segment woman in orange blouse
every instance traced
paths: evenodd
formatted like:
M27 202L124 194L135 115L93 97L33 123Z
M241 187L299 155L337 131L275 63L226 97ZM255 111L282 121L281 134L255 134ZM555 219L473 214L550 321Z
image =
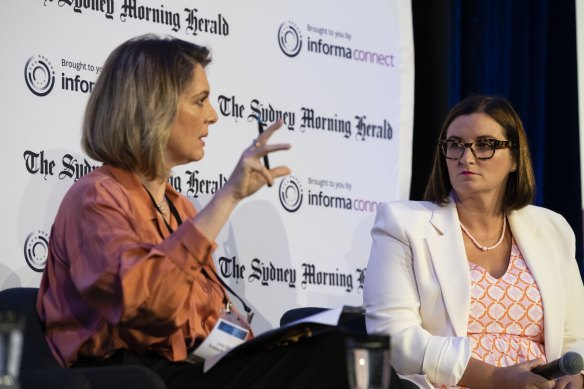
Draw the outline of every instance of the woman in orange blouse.
M372 231L373 243L365 281L364 297L368 331L389 333L391 337L392 363L395 370L422 387L519 388L583 388L582 374L549 380L530 371L537 365L554 360L570 350L584 356L584 289L575 258L575 239L573 231L563 217L549 210L531 205L535 186L526 136L518 115L505 99L494 96L472 96L462 101L451 110L444 123L436 150L432 172L423 201L394 202L381 205Z
M201 361L192 364L186 359L211 332L219 317L228 314L230 303L224 287L216 274L211 254L215 247L214 240L236 204L290 171L285 165L268 169L260 161L271 152L290 149L288 144L266 144L282 123L278 122L269 127L244 150L229 179L199 213L186 197L176 192L167 182L171 167L203 159L205 152L205 139L218 117L209 100L210 88L204 68L209 62L209 49L175 38L147 35L124 42L109 55L88 102L84 121L82 143L88 155L104 165L75 182L64 198L52 227L47 263L39 290L37 310L46 327L47 338L55 356L65 368L125 364L139 364L150 368L160 375L169 388L243 388L305 387L312 384L322 387L342 388L347 386L344 357L336 348L340 343L317 337L313 341L251 355L226 358L204 375ZM331 353L329 363L320 366L311 358L326 359L325 351ZM245 328L245 320L237 313L229 317Z
M210 60L208 49L178 39L145 36L127 41L114 50L107 60L88 102L84 121L82 143L87 154L94 159L103 162L103 166L76 182L64 197L52 228L48 258L39 293L38 312L46 322L47 336L53 351L64 366L74 365L79 358L107 358L120 349L158 352L174 362L187 358L187 349L198 345L212 329L226 304L227 296L215 272L211 255L215 238L238 202L274 179L289 173L289 168L282 166L267 170L259 160L270 152L289 149L289 144L265 144L281 123L271 126L244 151L230 178L203 210L196 212L191 202L172 188L167 181L171 167L203 159L208 127L217 121L217 115L209 100L210 88L204 68Z

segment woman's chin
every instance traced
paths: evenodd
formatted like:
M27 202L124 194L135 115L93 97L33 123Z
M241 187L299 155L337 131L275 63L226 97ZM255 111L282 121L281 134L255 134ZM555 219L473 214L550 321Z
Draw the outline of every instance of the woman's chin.
M203 159L205 155L205 153L203 149L202 149L196 153L195 154L193 157L192 161L194 162L199 161Z

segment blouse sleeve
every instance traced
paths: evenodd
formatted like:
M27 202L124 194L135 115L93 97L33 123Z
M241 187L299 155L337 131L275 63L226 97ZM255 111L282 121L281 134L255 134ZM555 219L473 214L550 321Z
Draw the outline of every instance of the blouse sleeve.
M54 232L64 234L56 239L55 252L68 259L72 283L85 300L111 324L132 327L152 336L164 336L184 324L189 317L190 305L189 297L193 291L193 281L200 276L202 268L210 263L210 255L214 246L195 226L191 220L186 220L173 234L162 240L152 221L147 218L124 188L107 181L99 181L80 189L69 198L68 205L78 209L67 212L61 220L57 219Z

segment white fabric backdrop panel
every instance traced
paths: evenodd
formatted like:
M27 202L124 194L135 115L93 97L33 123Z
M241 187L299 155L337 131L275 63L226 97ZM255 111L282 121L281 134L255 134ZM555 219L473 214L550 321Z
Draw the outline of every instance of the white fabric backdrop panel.
M408 199L410 185L413 100L413 48L410 0L373 0L363 3L345 0L250 1L50 0L4 0L0 6L0 31L2 40L0 124L3 132L1 173L5 183L0 200L4 206L2 232L3 255L0 261L0 288L38 285L46 257L51 225L65 191L79 178L100 164L85 157L80 147L80 127L87 98L107 55L124 40L145 33L168 34L211 47L213 59L207 70L212 90L211 100L220 118L210 129L204 161L175 168L171 181L199 208L207 204L213 193L225 183L242 150L257 136L257 116L269 122L282 117L286 124L274 137L272 142L291 142L291 151L270 156L271 165L287 164L293 174L240 203L218 238L214 260L223 279L249 302L256 314L253 325L257 333L277 325L281 314L291 307L361 305L363 280L370 244L370 231L378 201Z

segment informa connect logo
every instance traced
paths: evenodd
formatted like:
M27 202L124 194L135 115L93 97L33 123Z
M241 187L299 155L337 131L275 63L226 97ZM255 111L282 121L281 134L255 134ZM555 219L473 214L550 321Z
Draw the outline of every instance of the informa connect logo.
M49 237L47 233L41 230L30 233L26 239L24 246L24 253L25 259L29 267L36 272L42 272L45 266L48 255L48 247Z
M37 96L45 96L49 94L54 86L55 78L55 73L51 62L45 57L41 55L37 55L29 58L26 63L24 73L26 83L30 91Z
M302 47L302 38L299 27L292 22L288 21L281 24L278 31L278 37L279 45L283 53L289 57L295 57L300 51Z
M293 212L297 211L300 207L302 203L303 197L303 192L299 182L294 176L287 176L281 181L279 189L279 193L280 201L283 207L289 212Z

